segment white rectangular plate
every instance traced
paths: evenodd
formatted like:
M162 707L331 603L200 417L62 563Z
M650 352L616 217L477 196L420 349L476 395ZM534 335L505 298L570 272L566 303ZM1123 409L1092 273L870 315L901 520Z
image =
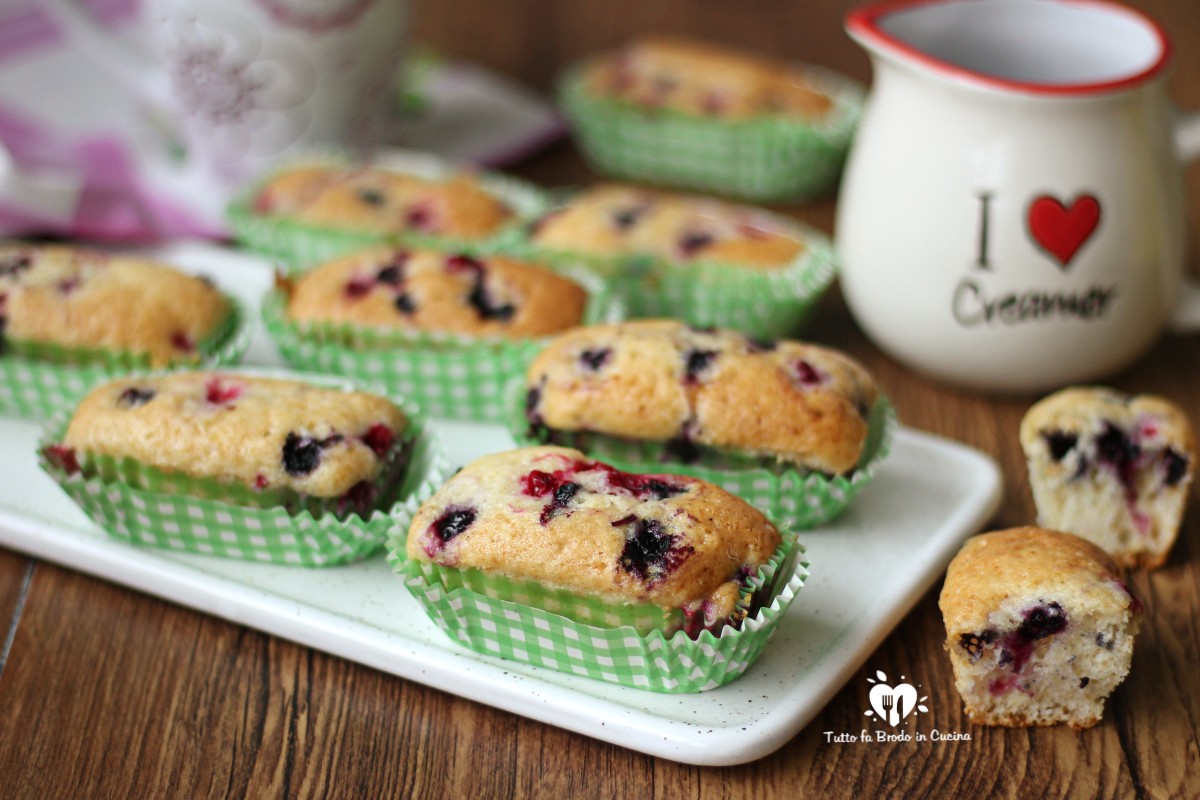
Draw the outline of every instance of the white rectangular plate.
M849 511L834 523L802 534L812 573L761 658L740 679L710 692L684 695L654 694L479 655L452 642L427 618L380 555L355 565L317 570L245 563L134 547L103 534L35 464L39 425L0 417L0 544L470 699L652 755L700 765L729 765L755 760L782 746L815 716L939 576L964 539L984 526L1000 500L1000 475L993 460L962 445L902 428L889 456ZM258 259L205 246L183 246L165 252L175 263L213 277L224 287L250 303L270 284L270 271ZM514 446L500 426L435 422L447 460L455 468L474 457ZM246 360L253 364L278 366L274 349L258 335Z

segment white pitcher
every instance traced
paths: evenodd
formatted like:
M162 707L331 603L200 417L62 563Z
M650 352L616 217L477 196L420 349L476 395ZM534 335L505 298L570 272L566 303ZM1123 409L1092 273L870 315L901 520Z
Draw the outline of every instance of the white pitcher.
M977 389L1029 392L1100 379L1128 366L1150 348L1176 312L1184 289L1185 212L1179 159L1200 155L1200 121L1194 115L1177 124L1166 96L1170 43L1156 23L1129 8L1096 0L920 0L867 7L848 16L847 31L871 56L875 78L842 182L836 225L844 297L861 328L889 355L937 379Z

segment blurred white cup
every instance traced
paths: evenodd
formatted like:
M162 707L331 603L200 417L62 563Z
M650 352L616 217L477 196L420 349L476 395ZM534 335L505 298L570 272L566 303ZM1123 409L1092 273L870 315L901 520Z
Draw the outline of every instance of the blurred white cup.
M392 101L391 91L406 38L408 11L406 0L149 0L145 8L151 42L170 78L172 101L190 159L198 162L217 180L232 187L258 175L271 161L295 151L328 148L364 148L374 144Z

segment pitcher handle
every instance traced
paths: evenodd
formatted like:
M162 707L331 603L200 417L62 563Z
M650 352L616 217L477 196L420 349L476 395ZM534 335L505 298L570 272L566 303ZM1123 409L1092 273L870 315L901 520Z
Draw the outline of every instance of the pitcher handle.
M1180 161L1186 164L1200 158L1200 111L1176 111L1174 130L1176 151Z

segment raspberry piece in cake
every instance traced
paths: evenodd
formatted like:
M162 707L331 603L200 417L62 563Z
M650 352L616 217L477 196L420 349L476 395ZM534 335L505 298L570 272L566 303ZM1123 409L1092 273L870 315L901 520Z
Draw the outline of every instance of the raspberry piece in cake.
M558 336L534 359L526 373L528 419L552 433L587 431L618 438L669 443L672 452L690 462L703 447L789 462L802 468L832 474L846 474L858 465L868 438L869 416L878 394L872 377L855 362L834 350L792 341L778 341L767 348L734 331L695 328L674 320L644 320L578 328Z
M537 581L548 586L596 596L615 603L648 602L667 608L699 608L709 600L713 620L732 614L746 574L753 574L773 553L781 540L778 531L759 511L715 485L685 476L631 474L592 460L577 450L546 446L499 453L473 461L447 481L419 510L410 527L407 548L409 557L459 569L476 568L486 572ZM465 509L470 511L469 523L461 523Z
M203 279L179 272L169 266L124 255L100 253L76 247L52 245L0 245L0 323L11 342L142 356L155 368L182 361L196 361L202 354L200 345L210 342L234 310L228 299Z
M1098 387L1063 389L1032 406L1023 419L1020 433L1040 525L1071 532L1097 544L1123 566L1153 567L1163 564L1179 531L1195 462L1195 438L1189 421L1177 405L1150 395L1129 396Z
M763 215L752 208L696 196L649 191L639 187L601 185L570 198L562 207L541 218L529 233L537 246L550 250L606 256L652 257L679 266L705 260L767 270L785 267L804 251L805 246L794 234L769 230L758 222Z
M950 564L939 602L946 628L946 643L958 692L973 723L1013 726L1068 724L1079 729L1092 726L1101 719L1105 700L1127 675L1142 608L1118 576L1116 563L1095 545L1069 534L1028 527L983 534L970 539Z
M60 445L84 455L123 458L167 472L253 487L285 489L313 498L346 498L355 505L381 476L407 423L404 413L385 398L360 392L347 392L294 381L235 375L186 372L156 377L118 380L93 389L78 405Z
M581 285L544 267L498 256L478 257L423 249L398 251L388 247L373 247L322 264L279 287L287 296L287 317L298 323L325 323L382 329L400 329L492 337L519 338L549 335L581 323L589 295Z
M330 230L360 231L378 234L398 234L409 232L447 235L462 239L478 240L494 233L513 218L513 210L472 176L460 175L442 179L432 179L380 167L348 165L305 165L280 170L266 181L253 201L253 212L259 215L292 220Z

